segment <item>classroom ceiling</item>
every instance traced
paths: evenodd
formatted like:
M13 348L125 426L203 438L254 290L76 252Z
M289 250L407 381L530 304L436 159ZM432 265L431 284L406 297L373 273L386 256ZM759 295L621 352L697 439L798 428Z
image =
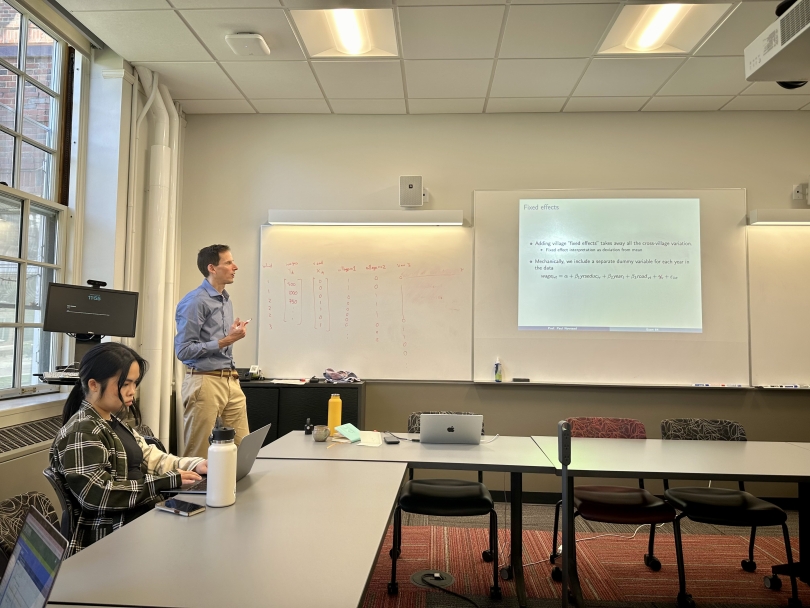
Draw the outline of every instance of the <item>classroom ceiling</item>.
M298 9L346 7L345 0L59 0L60 4L126 60L155 70L187 113L292 113L393 114L636 111L810 110L810 85L790 92L773 83L748 83L744 76L744 48L775 19L774 10L778 2L753 0L732 3L728 12L692 51L682 55L606 56L596 54L626 1L596 0L354 0L354 8L385 8L393 10L399 57L355 58L314 58L309 55L291 13ZM261 33L272 51L268 57L238 57L225 43L225 34L244 32Z

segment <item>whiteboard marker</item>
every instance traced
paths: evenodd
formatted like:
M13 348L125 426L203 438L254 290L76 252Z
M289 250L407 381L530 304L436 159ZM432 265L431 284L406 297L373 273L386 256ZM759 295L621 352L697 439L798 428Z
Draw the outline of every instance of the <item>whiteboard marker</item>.
M711 385L707 383L696 383L691 386L695 387L710 387Z

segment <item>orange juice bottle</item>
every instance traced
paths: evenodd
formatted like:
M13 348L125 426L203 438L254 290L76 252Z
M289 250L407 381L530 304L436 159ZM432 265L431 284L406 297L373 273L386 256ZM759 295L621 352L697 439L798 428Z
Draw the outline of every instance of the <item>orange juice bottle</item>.
M330 430L330 435L333 436L337 433L334 428L341 425L342 409L342 401L339 394L332 394L328 402L328 426Z

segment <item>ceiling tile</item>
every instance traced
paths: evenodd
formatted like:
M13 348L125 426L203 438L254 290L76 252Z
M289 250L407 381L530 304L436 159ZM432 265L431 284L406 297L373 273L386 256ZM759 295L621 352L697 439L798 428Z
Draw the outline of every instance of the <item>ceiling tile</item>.
M252 107L244 99L238 100L234 99L232 100L176 100L181 104L184 111L188 114L217 114L240 113L255 113Z
M579 79L588 61L587 59L507 59L498 61L490 97L560 97L569 95Z
M485 99L420 99L409 98L408 102L410 114L433 114L456 113L460 114L467 113L482 113Z
M642 111L715 111L719 109L733 97L730 96L670 96L666 97L654 97L644 107Z
M408 59L437 59L494 58L503 18L505 8L501 6L466 6L462 7L408 7L399 9L399 15L403 52L403 56Z
M397 6L437 6L460 5L488 5L505 4L505 0L397 0Z
M611 112L638 111L641 107L648 99L648 97L572 97L565 106L564 112Z
M806 95L810 94L810 85L806 85L797 89L784 89L775 82L754 82L740 94L745 95Z
M391 0L291 0L284 0L284 6L291 9L318 9L316 10L345 8L360 9L391 8L393 4Z
M230 7L233 8L276 8L282 6L278 0L171 0L174 7L178 9L221 9Z
M277 98L324 98L307 61L265 61L263 62L222 62L222 66L231 76L248 98L266 99Z
M619 5L613 4L575 5L515 6L511 7L499 57L507 58L591 57Z
M722 109L724 110L798 110L810 102L810 95L767 95L763 96L739 96L735 98Z
M524 4L583 4L606 3L611 3L615 4L617 0L512 0L511 4L515 5Z
M661 90L657 95L736 95L748 86L744 73L744 57L691 57L686 62Z
M252 99L251 101L260 113L331 113L329 107L324 99Z
M567 98L563 97L556 98L490 98L487 107L487 113L504 113L547 112L559 112L562 108Z
M405 62L408 96L415 98L485 98L492 72L493 60L410 60Z
M736 9L705 42L694 54L700 56L743 55L745 47L764 31L776 18L774 11L779 2L743 2Z
M178 16L172 11L149 10L145 11L138 11L87 12L75 13L77 18L116 52L128 61L202 61L212 59Z
M172 8L165 0L60 0L59 3L63 8L69 11L108 11L142 9L166 9L168 10Z
M282 9L245 9L243 10L189 10L180 12L203 42L217 59L229 61L301 60L306 59ZM262 35L271 50L271 56L237 56L226 43L225 35L247 31Z
M167 85L173 98L190 100L195 99L243 99L243 97L227 76L217 64L212 62L141 62L137 65L143 65L151 70L160 74L159 83Z
M364 98L373 99L404 98L401 69L399 61L342 61L321 61L313 62L313 66L327 98L332 99L360 99Z
M575 96L615 97L640 96L652 96L683 62L683 58L645 57L596 58L592 61L574 92Z
M404 99L337 99L330 101L333 109L336 114L406 114L405 102Z

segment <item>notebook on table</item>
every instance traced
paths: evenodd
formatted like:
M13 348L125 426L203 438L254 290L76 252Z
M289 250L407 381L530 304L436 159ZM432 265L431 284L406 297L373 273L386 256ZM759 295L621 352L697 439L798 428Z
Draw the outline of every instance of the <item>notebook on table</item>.
M251 433L243 438L237 449L237 465L236 480L238 481L248 475L257 457L258 453L261 449L265 438L272 424L269 424ZM207 490L207 477L204 476L201 480L187 487L171 490L163 491L164 494L188 493L193 494L206 494Z
M46 604L69 543L52 524L34 508L30 508L27 515L18 538L0 582L0 608L43 608Z
M483 424L483 415L453 414L420 414L420 442L424 444L470 444L475 445L480 444Z

